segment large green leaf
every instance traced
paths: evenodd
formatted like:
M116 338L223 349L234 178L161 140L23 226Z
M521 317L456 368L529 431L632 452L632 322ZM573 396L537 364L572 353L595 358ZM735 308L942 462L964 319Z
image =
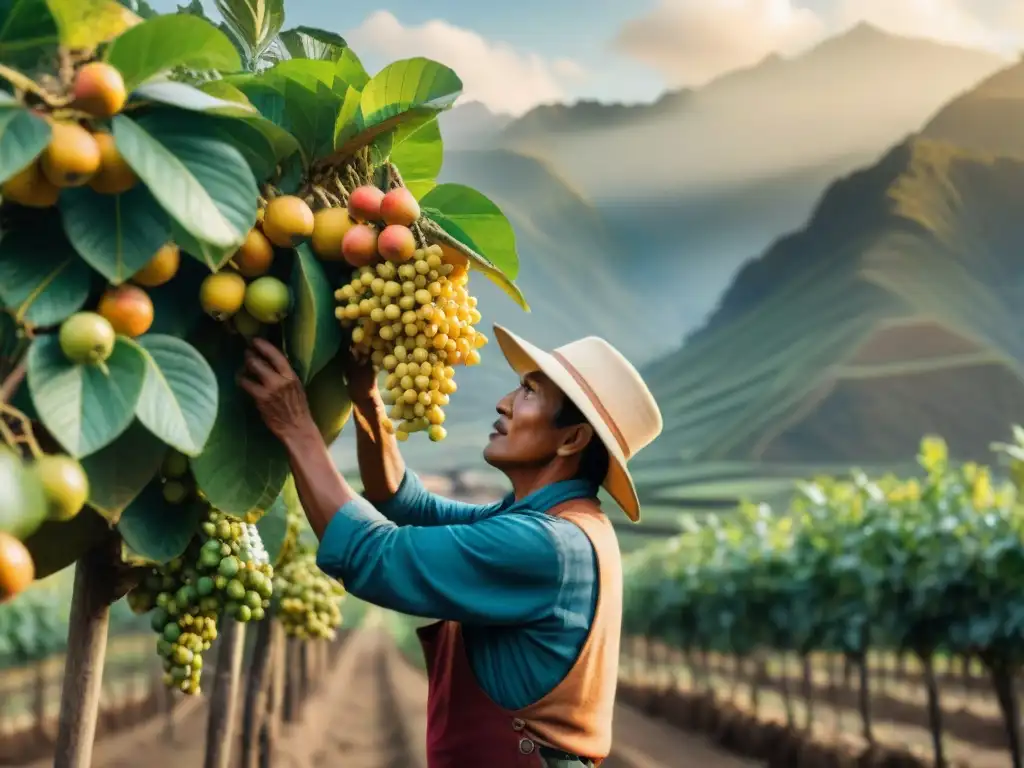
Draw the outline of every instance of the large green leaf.
M82 464L88 474L90 489L89 504L111 523L116 523L123 511L156 475L167 452L167 446L138 421L133 421L127 430L106 447L83 459Z
M308 163L327 155L333 147L336 121L345 97L335 93L330 86L320 82L313 83L314 88L306 88L296 80L286 80L283 87L288 129L298 142Z
M71 49L92 50L97 46L118 36L141 21L138 16L115 0L47 0L47 4L57 24L62 45Z
M306 384L334 356L340 345L342 336L341 327L336 318L332 286L325 273L322 265L305 243L297 248L290 283L295 294L295 305L287 326L288 354L302 381Z
M30 536L24 542L33 559L36 579L42 579L61 570L75 562L84 554L112 534L109 525L99 513L87 506L76 516L67 522L45 522Z
M168 242L171 231L168 217L144 184L138 184L121 195L104 195L85 187L64 190L59 205L66 234L78 254L91 266L113 284L119 284L132 276L152 259L157 250Z
M205 90L188 84L174 81L159 81L140 86L132 94L133 100L162 104L189 111L232 117L246 117L255 115L256 109L246 100L242 102L232 99L225 99L209 93ZM244 94L235 89L238 94L244 98Z
M110 44L105 55L106 60L121 72L129 91L149 80L179 67L201 70L215 69L232 71L240 69L241 63L237 52L229 39L207 20L186 14L171 14L154 17L126 31Z
M23 169L36 159L50 141L52 131L49 123L21 105L10 96L0 93L0 184Z
M44 57L55 52L60 40L58 26L45 0L0 0L0 60L8 65L30 70L36 67Z
M124 116L115 117L113 123L116 145L128 163L172 218L176 229L182 230L198 243L209 248L205 260L211 268L218 268L222 259L210 257L211 250L225 258L238 248L255 222L258 194L258 189L250 167L240 152L232 145L210 137L203 129L215 118L183 113L149 114L138 123ZM194 249L176 235L175 239L190 253L198 255Z
M346 157L402 124L433 115L450 108L462 91L462 83L454 71L437 62L422 57L393 62L371 79L362 90L359 109L349 127L336 138L337 155L342 158Z
M321 60L334 62L339 60L347 48L347 43L341 36L329 31L312 27L301 26L280 32L279 38L283 46L290 56L297 59Z
M336 71L336 65L330 61L303 59L289 59L277 63L272 67L259 75L259 81L267 84L284 93L285 84L289 81L296 82L308 90L315 92L318 83L331 87L334 82Z
M214 364L219 393L218 413L213 429L202 453L192 461L191 468L199 486L211 504L226 513L241 517L267 509L278 496L289 473L288 455L282 445L263 423L249 396L237 386L236 377L242 365L241 354L220 354Z
M397 166L407 188L419 199L436 186L436 180L441 170L443 162L443 144L439 125L436 117L432 117L420 122L408 123L399 127L389 139L391 148L388 154L391 161Z
M349 48L344 48L336 62L335 73L336 81L340 80L349 86L361 91L370 81L370 77L357 55ZM336 84L334 90L338 90Z
M140 495L125 509L117 525L117 529L126 544L138 556L153 563L165 563L181 555L197 532L204 507L198 502L176 505L169 504L163 497L161 482L155 481L147 485Z
M252 59L256 59L271 46L282 27L285 19L284 0L216 0L215 5L224 18L227 26L236 37L248 50Z
M139 340L146 357L145 381L135 412L141 422L164 442L189 456L195 456L202 450L213 427L217 412L217 381L208 363L188 342L171 336L148 334Z
M513 282L518 273L519 265L515 234L511 224L497 205L477 190L458 184L442 184L434 188L421 199L422 211L449 235L484 257L487 261L473 260L473 266L487 275L521 305L525 305L522 294Z
M146 365L144 356L136 343L119 337L111 356L102 367L75 365L65 358L56 335L37 337L30 347L27 370L27 380L34 405L44 426L71 456L81 458L96 452L110 444L126 430L130 424L143 387Z
M23 322L42 327L55 325L80 309L88 298L91 284L90 271L65 238L58 217L46 217L37 229L18 229L5 232L0 240L0 301Z

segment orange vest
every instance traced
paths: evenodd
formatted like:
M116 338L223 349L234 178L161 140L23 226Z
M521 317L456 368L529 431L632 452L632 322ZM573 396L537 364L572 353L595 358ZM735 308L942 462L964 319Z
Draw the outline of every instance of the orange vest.
M577 499L555 507L548 513L572 522L581 528L594 547L598 570L598 597L590 631L575 663L561 683L540 700L520 710L505 710L492 701L477 684L466 657L460 624L443 621L418 630L427 660L430 688L428 702L428 763L431 768L458 768L471 765L485 765L499 768L537 765L535 752L539 744L601 762L611 750L613 709L618 675L622 604L622 572L620 551L612 524L593 500Z

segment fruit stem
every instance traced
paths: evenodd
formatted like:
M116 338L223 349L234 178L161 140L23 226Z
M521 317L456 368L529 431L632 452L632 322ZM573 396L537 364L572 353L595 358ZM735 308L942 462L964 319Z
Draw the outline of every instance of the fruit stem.
M342 182L339 176L335 174L332 179L332 181L339 194L339 198L343 206L347 206L348 202L349 194Z
M452 236L439 225L426 217L422 217L417 223L421 227L428 238L441 243L457 251L468 258L472 262L481 264L493 270L498 270L488 259Z
M23 355L19 361L12 370L0 384L0 404L6 404L15 394L23 381L27 371L26 364L26 360Z
M27 76L10 67L0 64L0 77L7 81L16 88L24 92L32 93L50 107L63 107L70 103L70 99L63 97L58 97L48 92Z
M394 164L389 162L388 165L388 169L390 177L390 182L389 187L394 188L405 186L403 179L398 169Z
M8 445L26 445L35 460L44 455L35 437L30 419L18 409L6 403L0 403L0 434ZM15 434L4 419L9 419L17 424L21 434Z

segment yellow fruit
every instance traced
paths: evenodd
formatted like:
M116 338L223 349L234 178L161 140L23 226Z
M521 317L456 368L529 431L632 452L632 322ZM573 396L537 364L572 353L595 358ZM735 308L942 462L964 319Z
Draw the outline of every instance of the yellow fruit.
M161 247L150 261L132 277L133 282L144 287L152 288L165 284L177 274L180 266L180 251L177 245L169 243Z
M116 146L113 136L107 133L97 133L92 135L99 147L101 160L99 169L89 181L89 185L93 190L103 194L121 194L132 188L138 181L137 176L121 155Z
M98 117L109 118L121 111L127 98L125 84L121 73L114 67L103 62L91 62L84 65L77 71L73 86L74 107Z
M34 465L34 470L42 485L48 508L48 518L53 521L67 521L76 516L87 502L89 495L89 484L87 475L79 462L66 455L47 455L39 458Z
M252 278L266 274L274 260L274 252L272 244L262 232L254 228L249 231L244 242L232 258L232 265L243 277Z
M262 226L263 232L272 243L280 247L293 247L312 235L314 228L314 217L310 208L301 198L288 195L272 199L266 207Z
M34 162L4 182L0 192L4 199L9 199L23 206L37 208L45 208L54 206L58 200L60 189L48 180L37 163Z
M7 601L23 591L33 582L35 575L34 563L28 550L18 539L9 534L0 532L0 603Z
M83 126L73 122L52 122L52 138L41 158L41 167L48 180L58 187L73 187L85 185L99 169L101 162L101 150L96 140Z
M112 353L116 339L116 334L112 325L107 319L94 312L79 312L66 319L59 330L59 343L66 357L72 362L78 364L93 364L102 362L109 358Z
M343 261L342 242L346 233L355 225L346 208L326 208L318 211L314 214L314 226L311 243L314 253L324 261Z
M200 302L204 311L216 320L220 321L229 318L241 309L245 298L246 288L245 280L238 273L224 271L209 275L203 282L200 289Z
M143 335L151 327L154 317L154 307L147 293L139 287L127 284L109 288L100 299L97 312L110 322L116 333L132 338Z

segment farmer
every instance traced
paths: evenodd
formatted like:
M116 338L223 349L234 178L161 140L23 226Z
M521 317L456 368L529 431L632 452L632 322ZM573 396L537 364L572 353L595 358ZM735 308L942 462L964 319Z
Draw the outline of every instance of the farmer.
M363 600L408 614L442 620L419 630L429 673L428 750L430 768L596 767L609 753L619 654L622 595L620 554L614 529L596 500L601 485L633 521L639 520L639 502L625 462L661 432L661 414L637 371L607 342L590 336L547 353L495 325L496 338L521 384L500 401L484 459L507 475L513 490L502 501L487 505L461 503L428 493L402 460L395 440L382 426L387 415L369 366L350 370L347 383L356 411L358 459L365 491L361 498L338 472L312 419L301 383L280 351L261 339L254 340L239 384L252 396L267 426L286 445L302 505L320 542L317 564Z

